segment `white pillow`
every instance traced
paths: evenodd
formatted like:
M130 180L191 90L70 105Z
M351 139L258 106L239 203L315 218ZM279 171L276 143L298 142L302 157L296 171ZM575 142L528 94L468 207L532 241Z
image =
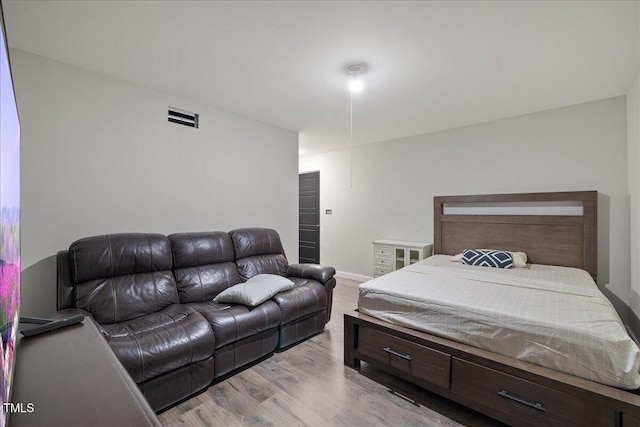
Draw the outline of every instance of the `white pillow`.
M270 274L259 274L242 283L231 286L216 296L213 300L219 302L237 303L253 307L260 304L280 292L294 288L294 282L282 276Z
M527 257L526 253L522 252L518 252L504 251L508 252L512 255L513 261L513 266L520 268L526 267L527 263ZM450 259L450 261L457 262L462 262L463 253L454 255Z

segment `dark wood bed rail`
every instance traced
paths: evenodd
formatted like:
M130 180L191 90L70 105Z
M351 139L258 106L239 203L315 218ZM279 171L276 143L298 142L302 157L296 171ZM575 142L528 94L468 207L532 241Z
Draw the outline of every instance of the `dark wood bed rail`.
M531 263L555 265L580 268L596 277L597 270L597 191L581 191L573 192L531 193L458 196L434 196L434 254L446 254L453 255L465 249L486 248L526 252ZM472 215L444 214L445 204L505 203L506 202L581 202L584 215Z

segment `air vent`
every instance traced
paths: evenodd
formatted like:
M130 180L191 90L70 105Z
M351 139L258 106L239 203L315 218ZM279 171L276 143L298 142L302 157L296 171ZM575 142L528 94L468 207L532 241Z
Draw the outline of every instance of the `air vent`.
M198 128L199 114L179 109L173 107L169 107L168 112L168 121L171 122L191 127Z

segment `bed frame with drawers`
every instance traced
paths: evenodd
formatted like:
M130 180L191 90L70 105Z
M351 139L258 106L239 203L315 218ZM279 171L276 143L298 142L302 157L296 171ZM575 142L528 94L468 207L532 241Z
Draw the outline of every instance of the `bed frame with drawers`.
M415 399L424 388L510 425L535 426L602 426L621 427L640 426L640 395L635 391L627 391L607 386L536 365L379 320L355 311L344 316L344 363L363 372L369 365L400 381L385 382L400 393ZM587 271L595 278L597 274L597 191L566 192L434 197L434 254L456 254L467 248L492 248L526 252L531 263L576 267ZM518 208L532 204L536 206L576 206L582 214L458 214L448 213L448 208L492 206Z

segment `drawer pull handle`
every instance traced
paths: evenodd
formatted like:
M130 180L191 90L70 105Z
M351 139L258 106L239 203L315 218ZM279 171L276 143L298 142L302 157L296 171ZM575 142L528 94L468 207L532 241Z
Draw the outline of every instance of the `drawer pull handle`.
M383 348L383 351L406 360L411 361L411 355L405 355L394 351L389 347L385 347L387 348Z
M524 405L540 411L542 412L546 412L546 411L542 404L538 403L532 403L511 395L506 391L504 390L500 390L502 391L497 392L498 395Z

